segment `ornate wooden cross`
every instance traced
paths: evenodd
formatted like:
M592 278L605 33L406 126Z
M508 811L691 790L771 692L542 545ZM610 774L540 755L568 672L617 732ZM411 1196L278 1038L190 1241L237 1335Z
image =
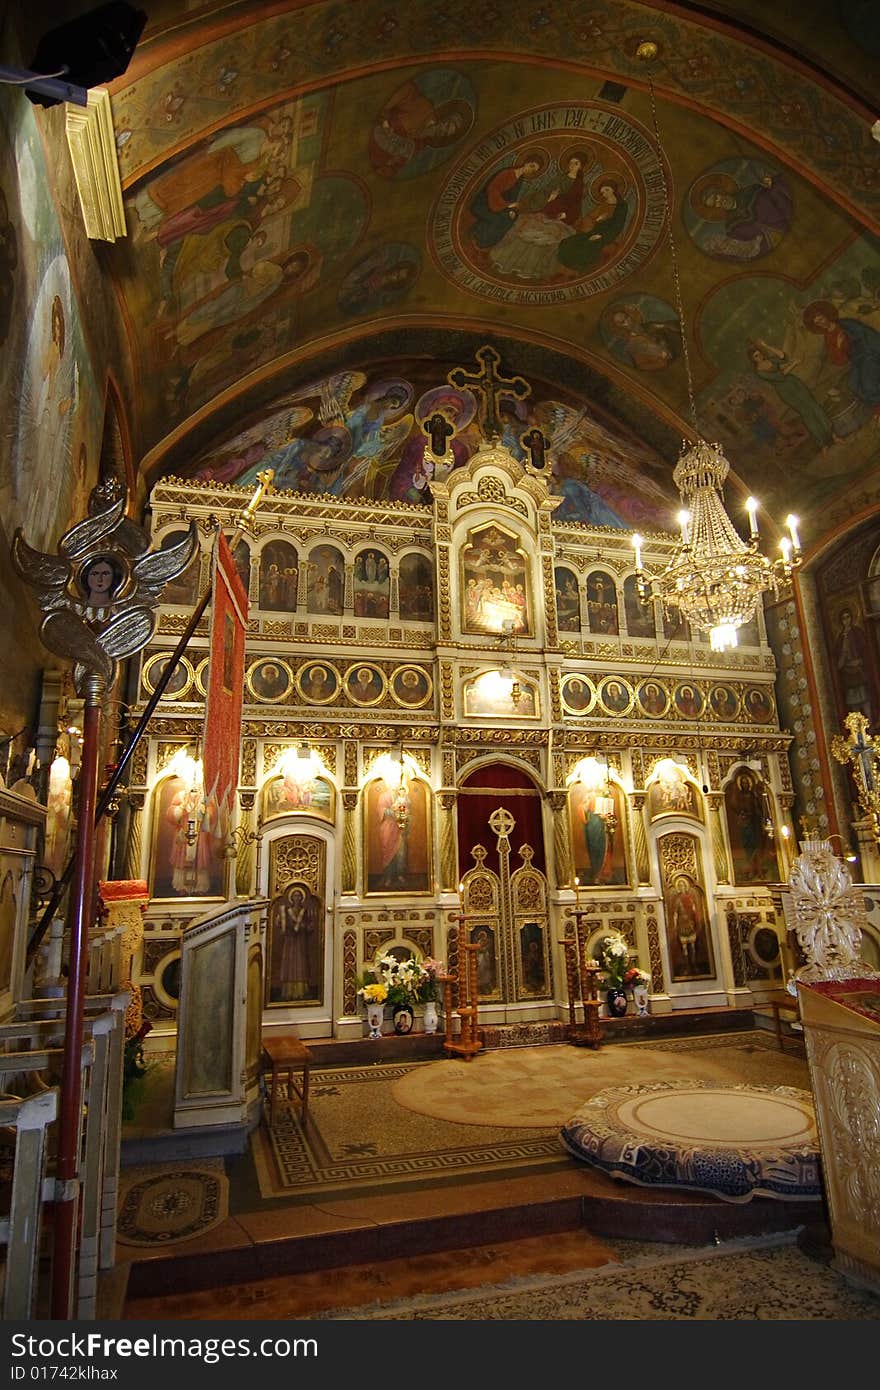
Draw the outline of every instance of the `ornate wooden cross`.
M517 376L505 378L498 374L501 358L497 351L489 345L484 345L475 352L475 357L481 368L480 372L470 373L459 367L448 373L447 381L461 390L472 386L483 399L483 429L487 437L500 436L498 413L500 397L505 394L510 395L521 401L531 395L531 388L524 378Z

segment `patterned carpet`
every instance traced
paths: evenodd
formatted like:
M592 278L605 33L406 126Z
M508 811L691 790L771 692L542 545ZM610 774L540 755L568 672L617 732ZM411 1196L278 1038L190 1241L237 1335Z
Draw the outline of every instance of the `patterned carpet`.
M590 1095L619 1079L695 1079L722 1083L809 1086L806 1062L790 1053L782 1054L768 1033L755 1032L641 1044L619 1044L596 1053L564 1046L499 1051L466 1063L454 1060L425 1063L376 1065L365 1068L330 1068L312 1071L309 1118L304 1132L295 1103L279 1106L273 1130L262 1124L251 1139L261 1197L305 1198L411 1185L430 1177L433 1182L472 1181L482 1175L521 1174L526 1168L559 1169L572 1163L560 1145L559 1128Z
M274 1128L261 1127L252 1135L252 1147L262 1197L326 1194L422 1180L471 1180L482 1172L494 1176L533 1165L564 1167L569 1161L562 1152L556 1125L538 1131L520 1126L477 1126L418 1115L394 1103L393 1085L408 1074L424 1074L448 1063L384 1064L367 1068L335 1068L312 1072L308 1122L304 1132L295 1103L279 1107Z
M795 1232L779 1236L726 1242L719 1246L667 1250L661 1255L652 1254L569 1274L538 1275L472 1291L431 1295L314 1314L318 1320L530 1320L625 1320L692 1321L719 1320L880 1320L880 1298L850 1285L828 1265L808 1257L794 1244Z
M142 1247L163 1245L188 1239L202 1234L226 1218L229 1206L229 1186L222 1159L208 1158L192 1163L160 1164L124 1169L121 1175L117 1235L120 1244Z

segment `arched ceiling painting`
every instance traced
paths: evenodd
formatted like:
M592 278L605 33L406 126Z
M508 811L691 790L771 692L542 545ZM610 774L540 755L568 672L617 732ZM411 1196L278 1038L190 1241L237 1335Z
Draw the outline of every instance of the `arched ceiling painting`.
M877 239L880 152L866 100L879 37L869 6L775 4L764 28L766 5L611 4L580 0L473 5L471 0L234 4L188 10L156 4L130 70L111 89L130 236L103 253L127 324L140 414L133 424L147 482L165 473L239 481L272 462L283 486L344 496L424 498L425 413L439 400L451 419L456 462L475 444L479 411L471 393L447 386L447 373L490 342L506 372L525 375L533 387L526 403L502 402L503 428L514 442L531 422L543 427L564 501L562 515L616 526L667 524L674 503L670 472L682 435L693 431L684 353L689 352L700 430L726 447L742 490L755 490L770 511L794 505L811 517L814 538L876 463L880 401L880 263ZM634 54L640 38L654 39L657 137L646 68ZM685 343L676 317L676 272L684 300ZM664 229L667 200L672 209L675 261Z

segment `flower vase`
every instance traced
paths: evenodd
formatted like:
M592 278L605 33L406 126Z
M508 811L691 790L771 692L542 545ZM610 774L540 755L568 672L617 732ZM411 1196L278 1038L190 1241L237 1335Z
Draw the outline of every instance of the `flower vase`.
M636 985L633 989L633 997L636 1007L638 1016L643 1017L648 1015L648 1000L649 994L647 985Z
M401 1035L409 1034L412 1030L414 1021L414 1015L412 1007L408 1005L396 1005L393 1009L393 1025L395 1033Z
M606 993L606 1007L608 1016L612 1018L616 1018L624 1016L627 1012L628 1002L627 996L625 990L617 988L609 988Z
M384 1012L384 1008L383 1004L377 1003L368 1003L366 1007L367 1009L367 1018L369 1026L369 1039L380 1039Z
M438 1009L435 1001L430 1000L425 1003L424 1014L424 1030L426 1034L436 1034L438 1027Z

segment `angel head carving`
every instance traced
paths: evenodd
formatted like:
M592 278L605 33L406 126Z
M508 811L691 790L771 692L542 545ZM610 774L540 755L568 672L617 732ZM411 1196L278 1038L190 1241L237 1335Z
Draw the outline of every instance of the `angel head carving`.
M114 500L106 501L96 490L90 501L90 515L67 531L60 540L57 553L44 553L29 546L19 528L13 540L12 559L17 572L33 589L45 615L40 631L45 646L54 653L75 660L74 680L78 690L87 674L99 675L108 687L114 681L116 661L141 649L151 638L156 624L155 608L163 586L186 568L199 546L195 521L183 541L165 549L151 550L144 531L125 516L125 497L117 492Z

